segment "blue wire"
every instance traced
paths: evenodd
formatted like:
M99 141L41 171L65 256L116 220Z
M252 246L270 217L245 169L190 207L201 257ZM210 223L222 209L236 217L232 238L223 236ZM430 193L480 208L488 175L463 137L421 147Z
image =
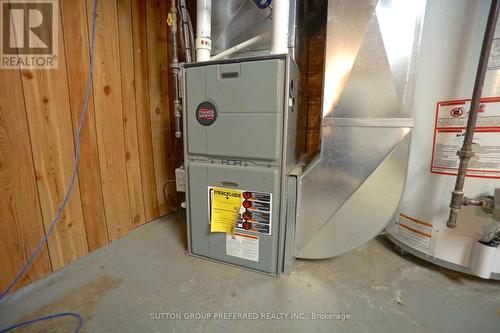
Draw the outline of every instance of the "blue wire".
M34 323L42 321L60 317L74 317L78 319L78 325L76 329L75 328L75 333L80 331L81 328L83 324L83 319L81 315L77 313L67 312L65 313L60 313L46 316L34 319L16 324L13 325L0 330L0 333L4 333L20 327L26 326L31 324Z
M60 206L45 235L33 252L22 269L5 290L0 295L0 302L6 297L19 280L25 273L52 233L58 221L68 202L78 174L79 152L81 131L87 111L90 97L93 79L94 45L96 21L97 0L93 0L93 7L92 28L91 37L89 70L84 101L82 107L82 111L76 135L75 146L75 150L74 169L70 184L65 195L62 203ZM83 323L83 319L79 313L66 312L68 313L60 313L38 318L17 324L0 330L0 333L6 332L18 327L24 326L33 323L58 317L67 316L72 316L78 318L79 323L74 333L78 333Z

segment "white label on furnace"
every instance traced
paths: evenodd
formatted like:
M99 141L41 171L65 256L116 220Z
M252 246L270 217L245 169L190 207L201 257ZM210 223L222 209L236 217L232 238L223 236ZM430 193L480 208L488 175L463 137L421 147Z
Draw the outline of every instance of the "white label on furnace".
M457 152L462 147L470 103L468 100L456 100L458 101L439 102L437 108L431 171L434 173L456 175L458 170L459 160ZM467 176L471 177L494 178L500 178L500 98L488 98L481 101L472 148L476 155L471 159L467 172Z
M226 233L226 253L227 255L249 260L257 262L259 261L259 236L241 234L236 232L232 236Z
M433 225L429 223L422 221L416 219L411 217L404 214L400 214L398 221L398 235L406 239L411 244L415 247L427 250L430 249L431 244L432 234Z

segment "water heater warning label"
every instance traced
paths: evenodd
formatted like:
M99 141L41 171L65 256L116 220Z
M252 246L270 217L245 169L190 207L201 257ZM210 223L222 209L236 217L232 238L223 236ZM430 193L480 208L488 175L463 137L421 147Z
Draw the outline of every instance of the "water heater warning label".
M453 101L438 102L437 106L435 124L432 159L431 166L431 172L441 174L456 175L458 170L459 160L457 153L460 149L463 143L467 121L468 113L470 106L470 100L457 100ZM492 178L496 178L500 179L500 97L482 99L481 102L473 142L473 149L475 156L471 159L467 173L467 177Z
M429 223L415 219L415 218L408 216L404 214L400 214L398 220L397 225L398 227L397 232L399 236L406 239L415 247L425 249L427 250L430 249L431 243L433 225Z

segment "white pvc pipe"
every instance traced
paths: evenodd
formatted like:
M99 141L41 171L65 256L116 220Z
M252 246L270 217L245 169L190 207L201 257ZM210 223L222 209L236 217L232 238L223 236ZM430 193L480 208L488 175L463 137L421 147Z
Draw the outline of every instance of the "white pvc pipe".
M289 9L290 4L288 0L273 0L272 16L272 20L273 28L272 37L271 54L287 54L288 52Z
M271 35L270 31L265 33L261 34L254 37L235 46L221 52L211 58L210 60L219 60L224 58L238 51L249 47L263 40L268 39Z
M197 26L196 49L196 61L209 61L211 54L211 0L197 0Z

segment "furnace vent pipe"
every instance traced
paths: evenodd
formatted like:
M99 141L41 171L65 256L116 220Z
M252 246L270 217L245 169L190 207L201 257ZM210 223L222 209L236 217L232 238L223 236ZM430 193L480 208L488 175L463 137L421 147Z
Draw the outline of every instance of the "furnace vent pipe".
M196 62L208 61L210 60L211 52L211 0L197 0L197 25L196 48Z
M220 60L225 58L239 51L247 48L264 40L268 39L271 35L271 33L267 32L262 34L261 34L254 37L248 40L228 49L212 57L211 60Z
M271 2L273 6L272 11L272 25L273 23L272 39L271 54L288 54L289 17L290 1L288 0L275 0Z
M499 10L500 4L500 0L493 0L491 4L489 15L485 32L478 66L467 124L463 145L461 150L456 153L460 158L459 167L454 190L452 193L449 218L447 222L448 227L454 229L456 228L458 213L465 201L463 190L467 170L470 160L474 155L472 149L472 145L476 122L480 106L480 101L492 43L494 37Z

